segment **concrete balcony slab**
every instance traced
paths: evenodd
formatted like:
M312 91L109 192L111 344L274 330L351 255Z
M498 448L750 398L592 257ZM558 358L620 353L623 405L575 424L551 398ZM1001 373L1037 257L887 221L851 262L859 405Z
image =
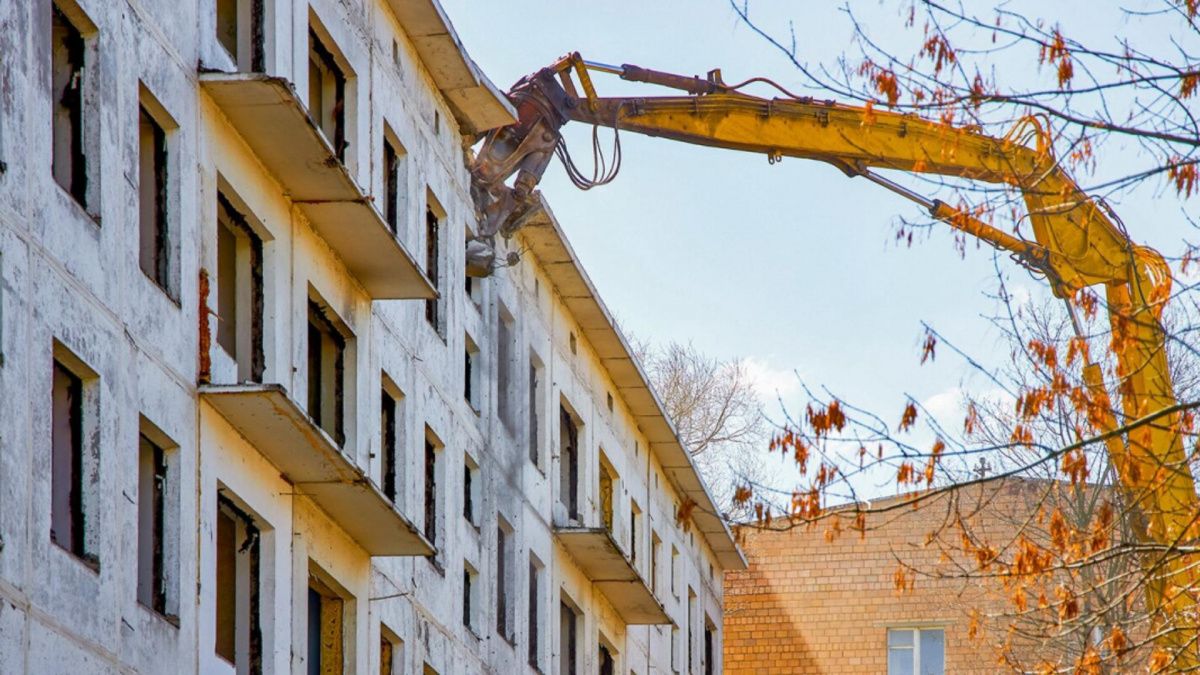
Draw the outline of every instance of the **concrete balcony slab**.
M200 387L200 397L223 417L296 488L296 492L310 499L333 519L343 530L372 556L431 556L435 550L421 533L362 471L347 458L334 443L291 398L281 385L208 385Z
M554 535L584 573L608 600L627 625L647 625L672 624L671 620L647 583L606 528L555 527Z
M286 79L255 73L209 73L200 74L201 86L266 168L281 184L289 197L374 299L423 299L436 297L436 293L411 254L391 230L373 202L355 182L324 135L309 116L306 106Z

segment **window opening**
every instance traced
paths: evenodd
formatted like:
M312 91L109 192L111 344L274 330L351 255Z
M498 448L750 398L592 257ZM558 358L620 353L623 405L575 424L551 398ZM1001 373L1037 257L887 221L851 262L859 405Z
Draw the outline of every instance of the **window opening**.
M237 364L237 382L262 382L265 366L264 341L264 255L263 242L226 195L218 192L217 261L217 343Z
M345 151L348 145L345 132L345 91L346 77L329 48L324 44L314 28L309 28L309 56L308 61L309 91L308 110L318 127L333 146L335 154L339 160L345 161Z
M560 406L560 501L567 507L568 517L572 520L578 520L578 431L575 420L565 406Z
M345 363L346 339L331 320L325 308L310 298L308 305L308 411L314 422L331 436L340 448L345 442L344 418L345 414Z
M167 166L167 144L166 133L145 108L139 108L139 196L140 218L139 261L142 271L173 298L173 290L170 283L170 247L168 221Z

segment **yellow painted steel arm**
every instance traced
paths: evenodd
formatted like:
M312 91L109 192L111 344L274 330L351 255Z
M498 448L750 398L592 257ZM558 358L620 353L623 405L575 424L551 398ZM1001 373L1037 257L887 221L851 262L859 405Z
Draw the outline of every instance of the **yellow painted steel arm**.
M1012 254L1023 264L1045 274L1055 294L1066 299L1085 287L1104 284L1112 328L1125 423L1164 413L1124 435L1125 441L1107 444L1123 486L1146 521L1139 536L1147 543L1171 547L1181 540L1194 540L1198 501L1179 431L1176 401L1165 352L1166 338L1160 319L1170 288L1169 269L1159 253L1133 243L1100 203L1089 198L1054 159L1046 132L1036 120L1027 120L1004 138L896 112L797 98L764 99L740 93L711 72L708 79L679 76L631 66L592 66L623 78L686 90L690 95L632 98L597 97L585 64L576 53L518 83L510 95L518 109L520 123L491 133L473 168L473 187L485 234L516 230L551 154L561 146L560 126L572 120L705 146L828 162L850 175L863 175L903 193L907 192L869 172L876 168L959 177L1009 186L1019 191L1026 205L1035 241L1023 240L942 203L907 195L925 204L934 217ZM1190 616L1183 624L1195 631L1196 590L1191 558L1174 558L1147 591L1148 606L1161 610L1160 626ZM1181 648L1188 636L1177 631L1163 640L1192 665L1196 647ZM1087 368L1088 387L1099 397L1105 391L1097 365ZM1106 416L1107 432L1120 430L1115 415ZM503 184L513 173L518 176L512 189ZM571 75L578 78L584 95L579 96Z
M1127 280L1134 247L1094 202L1086 197L1058 166L1048 151L1029 147L1011 139L999 139L909 115L830 104L782 99L763 99L735 93L716 93L700 96L597 100L595 112L583 105L571 110L571 119L701 145L829 162L849 171L859 168L881 168L959 177L1013 186L1023 194L1038 243L1058 257L1052 264L1066 288L1055 289L1062 294L1092 284ZM1034 140L1041 141L1037 128L1030 128Z

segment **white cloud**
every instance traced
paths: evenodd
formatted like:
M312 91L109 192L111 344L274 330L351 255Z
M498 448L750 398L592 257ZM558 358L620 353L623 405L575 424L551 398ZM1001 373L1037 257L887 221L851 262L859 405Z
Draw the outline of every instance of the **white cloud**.
M1027 307L1032 303L1033 295L1030 289L1026 286L1018 284L1006 286L1008 292L1010 305L1016 310Z
M802 410L805 402L799 377L794 370L774 367L769 360L756 357L749 357L742 360L742 366L754 389L764 406L768 419L781 420L780 416Z
M773 400L777 398L785 398L800 391L800 381L794 370L788 369L779 369L772 366L767 360L756 357L748 357L743 360L743 366L757 393L765 400Z
M965 415L964 398L963 390L958 387L953 387L928 397L921 402L922 406L941 426L955 428L956 422L960 425Z
M966 397L968 393L975 400L986 404L1001 405L1011 405L1013 401L1013 396L1001 388L995 387L979 390L964 391L961 387L952 387L926 398L920 402L924 409L944 428L956 430L961 428L966 416Z

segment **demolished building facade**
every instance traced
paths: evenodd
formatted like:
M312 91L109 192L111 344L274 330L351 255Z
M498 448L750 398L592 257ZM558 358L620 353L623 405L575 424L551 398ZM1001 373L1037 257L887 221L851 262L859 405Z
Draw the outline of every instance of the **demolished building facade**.
M547 207L504 247L521 259L486 280L465 277L464 245L474 228L466 150L479 133L513 121L512 107L470 60L435 0L123 0L37 0L0 6L0 453L0 672L407 673L704 673L721 671L722 572L746 564L631 351Z

